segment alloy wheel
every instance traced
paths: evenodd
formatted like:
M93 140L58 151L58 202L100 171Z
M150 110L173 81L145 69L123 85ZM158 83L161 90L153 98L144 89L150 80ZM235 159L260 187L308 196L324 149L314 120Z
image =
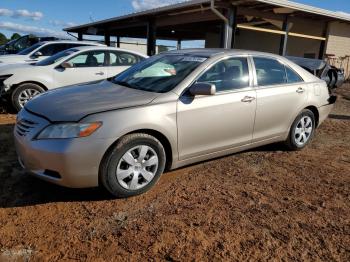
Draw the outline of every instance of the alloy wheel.
M309 140L312 134L313 128L313 122L311 117L309 116L303 116L300 120L296 126L294 134L295 143L299 146L301 147L305 145Z
M22 107L30 100L36 96L40 94L40 92L38 90L34 89L23 89L25 90L21 91L18 97L18 102L21 107Z

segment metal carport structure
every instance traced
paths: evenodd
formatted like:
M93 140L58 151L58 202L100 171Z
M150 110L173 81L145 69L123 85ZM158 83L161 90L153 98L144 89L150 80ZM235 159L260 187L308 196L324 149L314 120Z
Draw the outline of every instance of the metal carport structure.
M121 37L140 38L147 38L147 55L155 55L156 39L173 40L178 41L178 46L181 46L181 40L205 40L210 43L210 33L214 42L210 47L234 48L244 46L240 37L240 31L248 31L273 35L273 41L270 45L275 45L278 38L278 48L275 52L285 56L287 52L290 38L298 38L312 41L318 50L317 57L324 58L325 48L327 44L327 36L329 29L329 23L333 21L350 22L350 17L343 14L288 1L278 0L194 0L131 14L68 28L63 29L70 33L78 33L78 39L82 40L84 35L97 35L104 36L105 42L109 46L111 36L117 37L118 46ZM309 32L302 28L314 23L314 28ZM259 41L258 37L253 41ZM313 33L315 27L317 32Z

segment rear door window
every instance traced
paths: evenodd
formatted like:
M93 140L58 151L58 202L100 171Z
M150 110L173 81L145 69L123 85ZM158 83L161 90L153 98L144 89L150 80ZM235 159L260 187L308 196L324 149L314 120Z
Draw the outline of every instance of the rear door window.
M109 51L110 57L110 66L130 66L135 64L143 60L141 57L134 54L129 53L120 51L111 51L110 53Z
M277 60L276 59L261 57L253 57L256 70L257 80L259 86L280 85L288 82L286 73L285 66Z

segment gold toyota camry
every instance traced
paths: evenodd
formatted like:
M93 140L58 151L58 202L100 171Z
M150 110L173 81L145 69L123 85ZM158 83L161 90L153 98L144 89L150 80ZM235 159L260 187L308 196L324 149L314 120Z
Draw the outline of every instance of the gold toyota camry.
M145 60L113 78L98 82L59 89L42 94L27 103L18 115L17 123L14 131L16 147L21 165L30 173L47 181L64 186L77 188L103 186L116 197L127 197L143 193L154 186L164 171L197 162L226 155L271 143L283 141L292 151L302 149L309 143L317 128L328 116L336 99L331 94L326 82L317 77L288 59L272 54L249 51L213 49L196 49L163 53Z

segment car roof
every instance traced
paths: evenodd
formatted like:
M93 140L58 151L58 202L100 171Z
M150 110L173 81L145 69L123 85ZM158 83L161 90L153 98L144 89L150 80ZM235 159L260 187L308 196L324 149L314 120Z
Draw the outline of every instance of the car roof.
M163 54L176 54L189 55L196 56L211 57L219 55L253 55L266 56L278 58L282 58L284 57L275 54L264 52L255 51L239 49L233 49L213 48L197 48L195 49L189 49L175 50L162 53Z
M97 46L106 46L103 44L91 41L81 41L65 40L56 40L52 41L43 41L39 43L46 44L50 44L65 43L82 44L87 44Z
M149 56L142 54L142 53L131 50L114 47L102 46L76 46L78 47L73 47L72 49L80 51L98 50L104 50L109 51L107 50L114 51L121 51L130 53L135 54L141 56L145 58Z

